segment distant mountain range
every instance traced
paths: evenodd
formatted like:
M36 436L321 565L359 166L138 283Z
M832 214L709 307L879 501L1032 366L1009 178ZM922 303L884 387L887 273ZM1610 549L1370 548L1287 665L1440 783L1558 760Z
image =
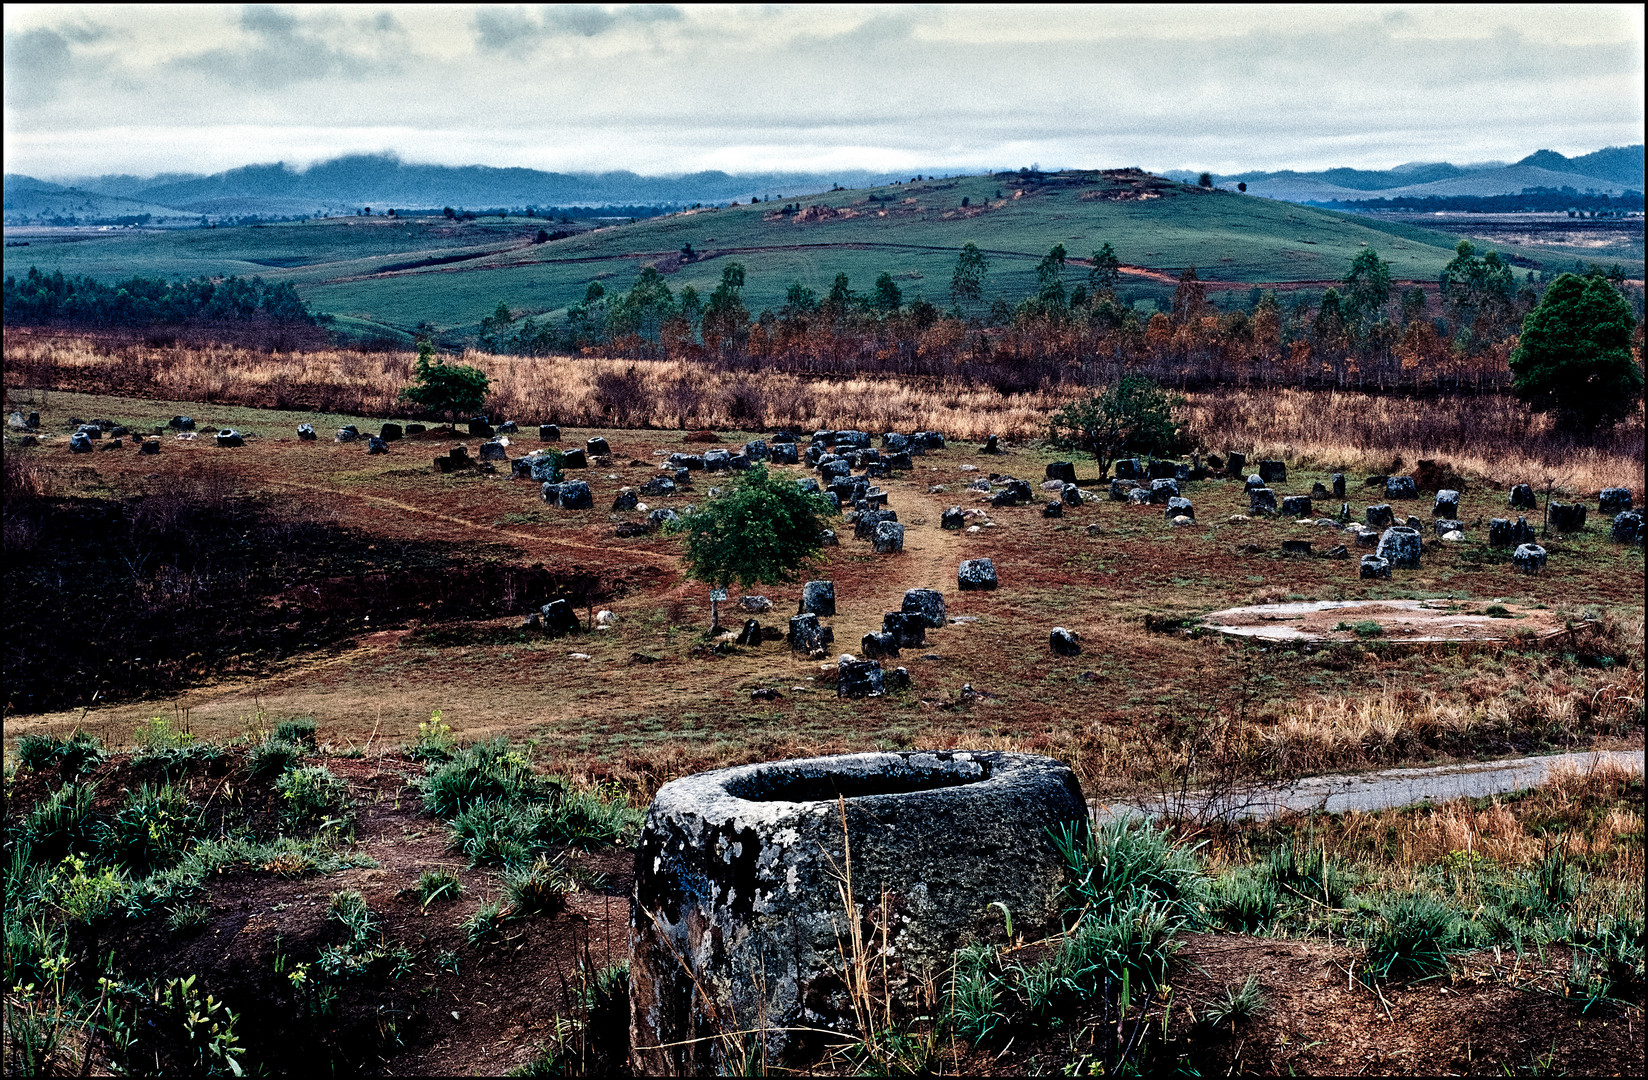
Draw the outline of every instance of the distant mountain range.
M4 212L6 224L74 219L88 223L149 215L152 224L255 216L271 218L359 212L364 207L414 209L453 207L460 210L593 207L677 209L693 204L817 193L838 184L848 187L875 186L901 177L863 171L737 175L712 170L675 177L648 177L625 171L590 174L555 173L523 168L463 167L407 164L392 155L355 155L317 164L301 171L284 164L248 166L213 175L168 174L147 178L125 175L90 177L55 183L9 173L5 178Z
M108 175L53 182L11 173L4 177L4 224L193 224L206 220L276 219L359 212L363 208L490 210L494 209L611 208L624 215L768 197L793 198L829 190L832 186L871 187L905 177L870 172L735 174L711 171L672 177L648 177L629 172L557 173L530 169L406 164L393 155L353 155L299 169L283 164L252 165L212 175L176 173L147 177ZM1644 146L1613 147L1573 158L1543 149L1515 163L1410 163L1387 170L1332 169L1316 172L1248 172L1214 177L1221 188L1246 183L1249 194L1292 202L1331 203L1397 197L1515 195L1528 188L1563 188L1609 195L1644 191ZM1195 183L1196 172L1172 171L1167 176Z
M1214 176L1217 186L1229 188L1245 182L1249 194L1287 201L1325 203L1390 198L1515 195L1529 188L1572 188L1577 192L1613 195L1644 191L1644 145L1610 148L1571 158L1550 150L1540 150L1515 163L1490 162L1459 166L1448 163L1409 163L1386 170L1331 169L1317 172L1251 172ZM1177 170L1167 175L1195 183L1196 173Z

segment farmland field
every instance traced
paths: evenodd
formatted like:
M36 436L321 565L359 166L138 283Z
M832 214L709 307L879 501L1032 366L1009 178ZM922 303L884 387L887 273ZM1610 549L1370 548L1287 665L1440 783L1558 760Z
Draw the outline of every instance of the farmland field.
M547 222L521 217L453 223L442 219L340 218L233 228L37 236L28 247L7 247L5 269L11 275L31 266L106 279L126 275L251 275L294 283L314 311L338 316L347 326L403 334L424 322L439 330L469 330L501 300L518 313L559 315L597 280L609 291L626 289L643 266L656 265L678 294L688 284L707 296L730 260L747 266L746 303L752 311L780 307L789 284L797 280L823 295L840 272L861 292L882 272L890 273L905 295L948 306L949 279L961 244L975 242L991 260L984 299L1016 302L1035 290L1035 265L1055 243L1080 260L1108 241L1124 264L1121 298L1164 306L1179 271L1193 264L1216 291L1262 283L1324 286L1342 277L1357 251L1373 246L1389 264L1395 280L1433 283L1452 255L1458 236L1409 224L1202 189L1132 172L975 176L801 196L770 203L701 210L601 228L538 245L532 239ZM1583 247L1498 245L1563 270L1597 252ZM392 267L453 256L464 259L399 269ZM1074 284L1086 271L1073 263L1066 274ZM1640 251L1626 272L1641 275Z

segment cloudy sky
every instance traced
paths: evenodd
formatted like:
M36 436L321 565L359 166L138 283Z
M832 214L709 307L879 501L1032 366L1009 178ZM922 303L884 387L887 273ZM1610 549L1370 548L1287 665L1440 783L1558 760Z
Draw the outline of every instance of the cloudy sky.
M201 171L281 160L299 165L352 152L393 150L409 161L523 166L566 171L625 168L645 173L846 169L953 172L1028 165L1215 169L1385 167L1412 160L1513 160L1541 147L1574 154L1643 140L1643 9L1636 5L1585 7L859 7L114 7L5 5L4 170L51 178L113 172Z

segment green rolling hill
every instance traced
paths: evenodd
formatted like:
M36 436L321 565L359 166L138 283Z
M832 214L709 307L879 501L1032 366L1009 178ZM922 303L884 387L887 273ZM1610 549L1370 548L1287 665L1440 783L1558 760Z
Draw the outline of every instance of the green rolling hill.
M598 280L611 292L626 289L644 265L657 265L677 293L688 284L707 296L729 260L747 267L746 303L753 312L779 307L789 283L799 281L823 294L838 271L848 273L854 289L867 290L882 271L892 274L908 300L920 296L943 306L958 248L971 241L990 254L987 297L1016 301L1033 291L1035 265L1054 244L1063 243L1074 260L1109 242L1127 268L1120 291L1124 299L1165 300L1180 269L1192 264L1216 289L1267 283L1326 283L1340 277L1363 246L1376 247L1399 280L1435 281L1459 239L1449 234L1223 191L1210 191L1134 171L964 177L831 192L795 200L699 210L599 228L545 243L532 242L543 221L521 217L455 223L444 219L332 218L249 227L38 236L4 253L7 274L36 266L106 279L126 275L252 275L293 283L315 311L335 314L344 326L407 330L421 323L461 333L502 301L518 312L557 315ZM1074 262L1066 272L1071 285L1086 275ZM1510 252L1550 261L1552 250Z

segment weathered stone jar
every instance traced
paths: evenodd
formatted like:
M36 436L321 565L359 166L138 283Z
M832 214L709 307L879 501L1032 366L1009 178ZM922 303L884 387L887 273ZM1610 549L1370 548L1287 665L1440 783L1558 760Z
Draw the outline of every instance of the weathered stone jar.
M887 903L889 991L895 1002L917 1003L925 976L940 979L960 946L1005 937L998 902L1011 910L1014 931L1031 938L1056 929L1061 913L1062 866L1048 830L1087 819L1087 808L1074 773L1053 759L1021 754L958 751L854 754L735 767L683 778L662 787L649 810L637 851L631 926L632 1065L642 1075L715 1073L727 1067L719 1034L765 1027L768 1053L780 1052L795 1041L794 1028L851 1029L853 1014L842 977L842 949L851 955L850 928L840 889L848 871L865 942L873 944L879 983L882 904Z

